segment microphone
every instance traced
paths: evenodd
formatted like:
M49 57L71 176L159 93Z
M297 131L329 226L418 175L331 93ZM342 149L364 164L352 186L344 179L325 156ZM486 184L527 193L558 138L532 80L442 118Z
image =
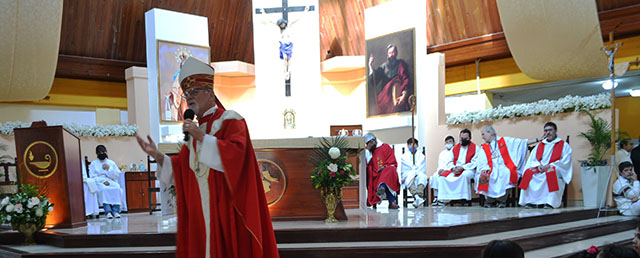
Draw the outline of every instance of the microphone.
M190 119L193 120L195 116L195 112L191 109L186 109L183 116L184 118L184 120ZM184 132L184 141L188 141L189 139L189 132Z

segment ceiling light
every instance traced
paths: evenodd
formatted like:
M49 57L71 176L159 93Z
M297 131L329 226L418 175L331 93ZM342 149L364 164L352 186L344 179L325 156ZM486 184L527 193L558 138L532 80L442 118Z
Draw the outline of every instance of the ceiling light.
M630 91L630 95L633 97L640 97L640 89L635 89Z
M610 86L612 85L611 80L607 80L602 83L602 88L606 90L611 90L612 87ZM619 81L614 81L613 86L615 88L617 87L619 83L617 82Z

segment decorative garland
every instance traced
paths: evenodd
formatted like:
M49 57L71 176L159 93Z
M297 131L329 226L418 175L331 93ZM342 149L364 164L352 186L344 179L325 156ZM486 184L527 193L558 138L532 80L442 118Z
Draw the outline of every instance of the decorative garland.
M536 102L512 105L508 106L500 106L482 111L466 112L448 115L446 122L449 124L460 124L477 123L485 121L541 115L553 115L558 113L574 111L602 109L607 108L611 106L610 93L602 93L600 94L585 97L568 95L558 100L552 100L544 99Z
M134 136L137 131L137 125L81 125L73 123L68 124L66 123L61 125L73 133L78 136L90 136L97 137L120 136ZM14 133L13 128L26 128L31 126L31 124L19 121L11 121L13 122L0 123L0 134L9 135L13 135ZM59 125L58 123L53 125Z

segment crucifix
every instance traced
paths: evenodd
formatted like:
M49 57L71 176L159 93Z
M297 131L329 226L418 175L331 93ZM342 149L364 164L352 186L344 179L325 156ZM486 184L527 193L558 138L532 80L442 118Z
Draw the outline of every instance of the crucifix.
M286 32L287 28L297 21L289 23L289 18L288 16L289 12L300 12L313 11L315 10L314 6L288 6L288 0L282 0L282 7L262 8L256 8L256 14L282 13L282 18L278 20L275 24L279 27L281 34L280 47L279 49L280 53L280 57L284 62L285 84L285 96L289 97L291 96L290 75L289 64L290 66L290 60L292 53L293 44L289 38L288 34Z

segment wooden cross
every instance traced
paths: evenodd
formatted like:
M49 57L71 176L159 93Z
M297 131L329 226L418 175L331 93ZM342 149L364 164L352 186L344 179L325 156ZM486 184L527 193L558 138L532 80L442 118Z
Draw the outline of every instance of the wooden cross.
M288 0L282 0L282 7L262 8L258 8L255 10L256 14L261 14L263 9L266 14L273 13L282 13L282 19L286 20L289 24L288 16L289 12L303 12L308 7L310 12L315 10L314 5L306 6L288 6ZM289 97L291 95L290 82L290 78L285 80L285 96Z

